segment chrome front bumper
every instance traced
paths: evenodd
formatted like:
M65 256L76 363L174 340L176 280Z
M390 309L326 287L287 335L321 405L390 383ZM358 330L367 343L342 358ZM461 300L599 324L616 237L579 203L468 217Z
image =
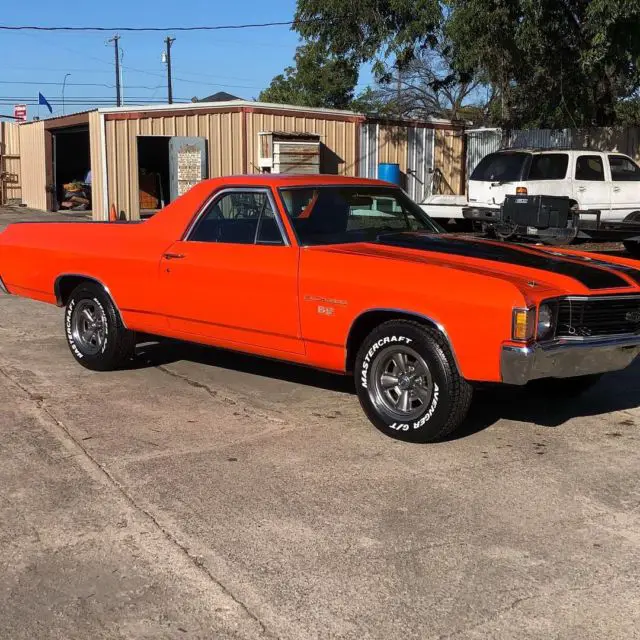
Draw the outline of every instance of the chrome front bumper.
M503 345L501 356L501 376L504 383L518 385L523 385L532 380L543 378L564 378L615 371L623 369L632 363L640 353L640 335L604 338L559 339L547 344L536 344L529 346Z
M1 277L0 278L0 292L7 294L9 294L9 292L4 284Z

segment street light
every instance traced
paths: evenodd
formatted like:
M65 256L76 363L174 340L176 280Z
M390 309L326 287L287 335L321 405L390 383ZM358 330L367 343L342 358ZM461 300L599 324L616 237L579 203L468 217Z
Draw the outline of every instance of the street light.
M63 116L65 113L65 90L67 77L68 77L72 74L70 73L66 73L64 77L62 88L62 108Z

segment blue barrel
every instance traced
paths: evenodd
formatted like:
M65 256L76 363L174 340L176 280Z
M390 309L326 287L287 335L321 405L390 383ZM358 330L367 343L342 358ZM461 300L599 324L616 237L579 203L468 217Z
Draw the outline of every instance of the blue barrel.
M378 166L378 179L386 181L401 186L401 175L400 168L399 164L393 163L380 163Z

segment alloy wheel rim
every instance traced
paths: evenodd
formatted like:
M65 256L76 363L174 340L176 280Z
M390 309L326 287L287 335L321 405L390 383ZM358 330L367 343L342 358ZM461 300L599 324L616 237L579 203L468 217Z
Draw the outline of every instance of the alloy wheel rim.
M380 354L373 363L370 376L371 384L369 394L373 403L378 409L382 409L393 417L404 421L418 418L430 404L433 395L434 383L429 367L423 357L410 347L398 345L388 348Z
M74 342L78 349L85 355L96 355L101 352L106 340L107 322L106 316L101 306L92 300L83 300L78 303L73 311L72 319L71 323L72 335Z

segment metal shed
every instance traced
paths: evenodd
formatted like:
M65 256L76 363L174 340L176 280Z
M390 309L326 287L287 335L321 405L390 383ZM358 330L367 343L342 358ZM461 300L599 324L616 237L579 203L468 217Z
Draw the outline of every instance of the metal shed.
M309 153L314 171L352 176L376 176L378 162L397 162L406 176L405 186L415 198L422 199L431 183L431 173L435 169L444 176L449 189L457 192L462 182L462 144L458 125L444 120L420 122L370 120L355 112L234 100L219 102L108 108L20 125L21 161L24 203L35 208L52 209L60 195L60 182L68 177L55 157L60 154L61 143L84 141L82 153L91 172L92 208L94 220L107 220L113 207L120 218L136 219L163 206L202 178L273 170L263 156L265 134L296 135L306 140L305 153ZM276 162L277 170L296 171L296 162Z

